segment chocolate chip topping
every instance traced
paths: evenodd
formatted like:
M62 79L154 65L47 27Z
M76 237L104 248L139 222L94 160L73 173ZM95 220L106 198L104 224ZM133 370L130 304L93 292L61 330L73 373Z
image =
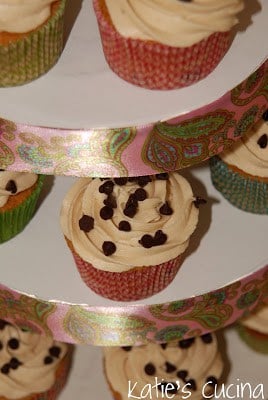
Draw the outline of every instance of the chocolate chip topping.
M87 232L91 231L94 227L94 218L91 217L87 215L82 215L84 216L80 218L79 223L80 230Z
M140 201L144 201L147 197L147 192L142 188L140 188L136 190L134 194L137 200Z
M15 370L21 365L23 364L17 359L18 358L12 357L10 361L9 365L11 369Z
M186 349L188 348L194 343L195 339L196 338L192 338L188 339L185 339L178 342L178 346L182 349Z
M188 386L189 389L194 391L198 390L197 389L196 381L193 379L189 379L189 380L185 382Z
M163 350L165 350L167 346L167 343L161 343L160 346L161 346Z
M161 174L156 174L155 176L157 180L168 180L169 178L169 174L167 173L159 173Z
M156 369L154 365L155 364L149 363L147 363L144 368L145 373L150 376L151 376L155 375L156 371Z
M112 208L108 206L105 206L101 208L100 212L100 216L103 220L107 220L112 218L114 213L113 208Z
M171 207L170 207L168 202L165 202L160 208L159 210L160 214L165 215L172 215L173 213L173 211Z
M1 319L0 320L0 330L2 330L6 327L5 326L9 324L9 323Z
M129 222L124 220L120 221L118 228L120 231L124 231L126 232L131 231L131 226Z
M150 248L154 246L154 239L151 235L147 234L146 234L144 235L143 235L141 239L140 238L139 242L144 248Z
M201 336L202 341L206 344L209 344L213 342L213 338L211 334L209 333L205 334Z
M137 182L140 187L144 187L145 186L150 182L152 181L152 180L150 176L142 176L137 178Z
M13 180L9 180L6 185L5 189L13 194L16 194L17 192L17 186L15 181Z
M10 367L9 363L4 364L1 368L1 373L7 375L9 373Z
M268 109L263 113L262 118L264 121L268 121Z
M159 389L162 393L175 394L173 395L177 394L178 389L177 391L176 383L172 382L163 382L159 384L158 385L158 391Z
M100 193L104 193L108 195L112 193L113 191L114 186L114 182L110 180L107 181L106 181L99 187L99 191Z
M176 366L175 366L169 362L165 362L166 371L167 373L171 373L175 371L176 371L177 367L176 369Z
M11 338L10 340L9 338L8 345L11 349L15 350L19 348L19 343L18 339L14 338Z
M268 141L268 136L267 134L263 134L258 140L257 143L261 149L265 149L267 147Z
M127 352L131 351L132 350L132 346L122 346L122 349Z
M213 376L209 376L206 381L206 383L210 386L215 387L218 383L218 382L217 378Z
M116 245L113 242L109 241L105 241L102 246L103 252L105 256L109 256L115 253L116 249Z
M154 246L157 246L162 245L166 242L167 238L167 235L160 230L158 230L155 234L155 236L154 237L148 234L143 235L139 242L144 248L150 248Z
M186 381L186 379L188 375L188 371L186 370L179 370L177 373L177 377L183 380L184 381Z
M207 203L207 202L206 200L202 198L197 196L194 201L194 204L196 208L199 208L199 206Z
M155 235L154 240L154 246L163 245L167 240L167 236L162 230L158 230Z
M105 205L111 208L117 208L117 204L115 196L112 194L106 196L108 197L103 201L104 205Z
M49 349L49 353L52 357L59 358L61 352L61 348L57 346L53 346Z
M122 177L120 178L114 178L115 185L116 184L119 186L123 186L127 184L128 180L128 178Z
M43 361L45 365L52 364L54 360L53 361L53 357L49 356L47 356L43 359L45 360Z

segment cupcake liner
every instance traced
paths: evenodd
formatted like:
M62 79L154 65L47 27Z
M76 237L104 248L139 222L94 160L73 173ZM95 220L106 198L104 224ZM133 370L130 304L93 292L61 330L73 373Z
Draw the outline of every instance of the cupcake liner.
M268 214L268 179L251 176L225 163L217 156L210 159L210 167L212 183L217 190L234 206L244 211L259 214Z
M75 251L70 241L66 238L65 238L74 258L78 270L82 279L88 287L96 293L106 298L117 301L133 301L143 299L151 296L159 292L168 286L175 277L182 262L182 254L173 259L155 266L133 267L131 270L118 273L100 270L82 259Z
M268 354L268 335L263 334L248 328L245 326L240 325L242 324L238 324L237 329L239 335L241 339L242 340L252 349L257 352L264 354Z
M59 394L65 385L71 365L73 349L71 345L65 356L59 363L55 372L55 382L51 388L45 392L32 394L17 400L56 400ZM9 399L3 396L0 396L0 400L7 400Z
M0 211L0 244L10 239L15 236L22 231L31 219L35 211L36 206L43 184L44 180L44 176L39 175L36 187L30 195L21 203L17 206L10 210L2 212Z
M152 41L148 41L123 37L117 32L112 23L107 9L103 0L93 0L93 3L99 27L102 44L105 57L111 69L121 78L135 85L150 89L161 89L161 90L178 88L190 85L206 77L209 73L213 71L227 51L230 45L230 32L218 32L211 35L207 38L192 46L183 48L178 48L165 45Z
M0 87L5 87L21 85L31 81L46 73L57 61L63 49L63 19L66 0L60 0L57 8L47 22L23 37L13 41L6 45L0 45Z

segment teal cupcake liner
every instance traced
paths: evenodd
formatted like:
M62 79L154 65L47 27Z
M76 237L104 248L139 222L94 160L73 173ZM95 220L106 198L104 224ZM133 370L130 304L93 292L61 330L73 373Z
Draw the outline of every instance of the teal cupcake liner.
M30 33L26 37L13 41L6 45L0 45L0 87L6 87L22 85L35 79L46 73L58 60L62 52L63 47L64 15L66 0L61 0L58 8L47 22L35 30Z
M236 328L240 338L245 343L253 350L259 353L266 354L268 355L268 335L266 336L253 331L244 326L240 324L238 324Z
M22 231L31 219L35 211L37 202L42 188L45 177L43 175L39 175L36 187L29 197L25 199L26 200L13 209L3 212L0 211L0 244L12 238Z
M210 169L212 182L214 186L223 196L227 200L234 206L244 211L245 211L257 214L268 214L268 182L261 182L260 178L248 175L246 176L241 174L237 171L233 170L217 156L210 158Z

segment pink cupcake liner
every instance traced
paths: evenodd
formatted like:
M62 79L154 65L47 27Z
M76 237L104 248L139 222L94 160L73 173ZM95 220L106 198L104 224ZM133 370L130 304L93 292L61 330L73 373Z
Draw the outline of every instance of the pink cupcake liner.
M163 90L179 88L188 86L206 77L209 73L213 71L227 51L230 45L230 32L217 32L211 35L207 38L190 47L180 48L173 47L150 41L136 39L126 38L120 35L114 27L108 13L104 0L92 0L98 23L105 57L111 69L121 78L135 85L150 89L158 89Z

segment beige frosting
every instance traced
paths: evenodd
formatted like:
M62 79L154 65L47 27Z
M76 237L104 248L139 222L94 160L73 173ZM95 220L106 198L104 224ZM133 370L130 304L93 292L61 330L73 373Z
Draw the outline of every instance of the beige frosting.
M196 227L198 219L198 211L193 202L195 200L189 183L177 173L169 174L169 180L158 180L153 178L144 188L147 194L147 199L138 202L138 211L133 218L124 215L124 210L130 194L134 193L139 187L136 182L128 182L124 186L115 185L113 191L117 204L112 218L107 220L100 219L100 210L104 205L104 201L108 196L99 192L99 187L104 183L99 179L82 178L78 180L65 197L61 212L61 222L63 233L72 243L76 252L86 261L103 270L119 272L129 270L136 266L157 265L172 259L183 253L188 245L189 239ZM138 242L144 234L154 235L160 229L168 237L166 243L149 248L145 248ZM87 233L81 230L79 226L79 220L84 215L94 218L94 228ZM102 247L104 241L111 241L116 244L116 252L110 256L104 255ZM162 215L158 210L167 200L173 211L172 215ZM123 220L129 222L132 230L128 232L118 230L119 223Z
M3 327L3 321L1 321L0 338L1 345L0 356L0 395L10 399L19 399L34 393L38 393L46 391L52 387L55 381L55 372L59 362L63 358L67 351L68 345L62 343L56 342L51 338L37 334L23 331L12 325L8 324ZM59 354L57 357L51 357L49 350L53 347L57 347ZM12 358L20 362L17 368L7 367L10 363L12 366ZM16 339L19 344L17 348L12 348L9 341ZM43 363L46 357L52 358L52 362L47 364ZM8 373L2 372L8 369Z
M243 0L195 0L187 2L176 0L105 0L108 9L113 23L118 32L123 36L136 39L151 40L175 47L185 47L190 46L206 38L216 32L223 32L228 31L238 22L237 15L243 8Z
M0 32L3 31L13 33L23 33L28 32L36 28L43 23L49 18L51 11L51 4L56 0L0 0Z
M264 334L268 334L268 304L267 306L263 306L254 312L248 317L245 319L241 320L241 323L247 327L256 331Z
M268 141L268 122L262 120L256 124L253 129L246 134L229 150L225 152L220 155L223 161L230 165L232 165L249 174L255 176L264 177L268 177L268 145L262 148L258 142L262 141L262 140L266 141L265 136L266 135Z
M34 185L38 178L39 177L35 174L31 173L26 173L7 171L0 171L0 207L4 206L8 200L10 196L13 196L29 188ZM13 181L17 190L15 191L17 192L13 193L7 189L8 185Z
M193 344L188 348L182 349L178 346L178 342L170 342L164 350L159 344L151 343L144 346L128 348L127 351L119 347L110 347L104 349L104 363L106 376L113 390L121 395L122 400L128 400L129 388L131 388L131 398L144 398L144 400L159 398L170 398L179 399L186 398L186 392L190 391L190 399L195 400L202 398L202 390L210 390L206 384L208 378L212 376L218 380L222 374L223 368L223 362L218 348L216 336L212 335L213 341L208 344L204 343L201 338L196 338ZM157 389L153 389L152 385L163 382L174 382L177 390L180 384L177 394L173 394L169 393L169 396L162 397L161 392ZM191 379L195 380L196 390L189 391L189 386L185 387L186 381ZM187 370L187 376L184 381L177 376L178 371ZM151 371L152 375L148 375L145 370L147 364L152 364L155 370ZM151 398L149 394L145 397L147 385L151 386L153 394ZM168 372L166 363L170 364L176 368ZM154 394L158 393L158 397Z

